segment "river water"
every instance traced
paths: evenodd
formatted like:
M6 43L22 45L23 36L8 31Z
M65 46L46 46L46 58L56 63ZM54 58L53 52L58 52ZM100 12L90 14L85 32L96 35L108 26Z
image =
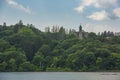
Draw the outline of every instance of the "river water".
M120 80L120 73L118 72L1 72L0 75L0 80Z

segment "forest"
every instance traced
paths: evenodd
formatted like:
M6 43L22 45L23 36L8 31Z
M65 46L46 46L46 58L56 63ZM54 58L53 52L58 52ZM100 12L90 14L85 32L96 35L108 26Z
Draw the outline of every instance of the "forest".
M113 32L108 31L103 31L103 33L99 33L97 34L93 32L88 32L88 37L81 39L77 38L74 34L75 30L71 29L69 31L67 30L63 27L59 27L59 28L54 26L50 31L50 27L46 27L44 32L34 27L34 25L30 24L24 25L22 21L20 20L19 22L13 25L7 26L5 22L3 25L0 25L0 72L44 72L48 71L52 72L59 71L59 72L66 71L64 72L73 71L77 72L84 71L120 71L120 36L115 36Z

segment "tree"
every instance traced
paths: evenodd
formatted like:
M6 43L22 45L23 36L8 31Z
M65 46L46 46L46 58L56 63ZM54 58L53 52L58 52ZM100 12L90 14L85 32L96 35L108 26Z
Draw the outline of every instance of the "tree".
M96 66L97 70L100 70L102 66L103 60L101 57L98 57L96 60Z
M93 52L88 52L84 54L84 64L89 68L93 67L94 65L95 67L95 63L96 61L95 56Z
M51 66L52 62L52 57L50 56L46 56L45 58L44 69L46 69L46 68Z
M56 49L54 49L51 54L53 56L59 56L63 54L64 54L64 49L60 48Z
M94 40L98 37L97 36L95 33L92 32L88 34L88 38Z
M69 33L71 34L66 35L66 39L69 39L76 38L75 34Z
M6 50L6 49L10 47L10 46L9 42L8 42L4 40L0 39L0 52L2 52Z
M120 54L113 53L113 54L106 59L104 61L102 65L105 70L119 70L120 68Z
M23 25L22 19L21 21L20 19L18 25L21 26Z
M16 63L17 67L18 66L22 63L26 61L26 58L25 53L17 49L17 50L14 48L10 48L12 49L9 49L4 52L4 57L5 55L4 60L5 61L7 62L10 61L11 58L13 60L14 59ZM15 49L15 50L14 51L14 49Z
M36 42L38 42L38 41L36 41L37 39L36 39L36 36L34 33L30 28L24 27L20 29L20 31L19 31L19 35L21 38L20 38L22 40L20 42L19 47L22 48L25 52L26 53L26 57L28 58L28 60L32 61L33 57L37 51L36 51L38 49L39 46L36 45ZM35 42L36 41L36 42ZM35 49L36 48L36 49Z
M17 25L13 26L14 28L13 29L14 33L18 33L20 29L20 27L16 24Z
M66 36L65 30L62 26L59 31L59 36L60 40L64 40Z
M102 48L98 48L97 50L96 48L95 56L97 57L106 58L110 56L110 51L107 49Z
M33 64L40 67L42 66L42 62L43 64L45 60L44 60L43 56L39 55L35 55L32 61Z
M47 45L42 45L42 47L38 50L45 56L46 56L50 55L50 51L51 51L49 46Z
M15 72L13 71L17 71L17 67L15 59L11 58L8 63L8 71Z
M45 32L49 32L48 33L50 32L50 27L45 27Z
M0 72L5 72L6 71L7 63L6 62L2 62L1 64L0 62Z
M56 33L59 32L59 26L53 26L52 30L51 28L52 33Z
M20 35L24 35L25 36L26 35L27 36L31 35L29 36L34 36L35 34L30 28L24 27L20 29L19 32Z
M24 25L22 21L18 21L20 22L15 25L8 26L5 28L7 29L3 30L3 26L6 26L5 22L4 25L0 25L0 70L1 72L6 71L95 71L108 70L113 71L111 70L119 71L120 69L120 38L118 33L114 34L113 32L107 31L100 33L97 35L93 32L88 33L88 37L85 38L81 40L76 38L75 34L73 33L77 32L73 29L71 29L69 34L65 34L67 33L64 27L55 26L53 27L51 32L50 33L50 28L46 28L46 32L43 32L39 30L32 25ZM78 31L82 31L82 26L80 26Z
M37 70L36 66L27 61L27 62L22 63L19 67L19 71L22 71L26 72L35 71Z

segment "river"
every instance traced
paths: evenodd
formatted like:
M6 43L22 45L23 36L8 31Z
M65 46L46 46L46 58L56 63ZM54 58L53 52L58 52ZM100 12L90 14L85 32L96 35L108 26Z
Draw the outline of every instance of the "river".
M0 80L120 80L120 73L118 72L0 72Z

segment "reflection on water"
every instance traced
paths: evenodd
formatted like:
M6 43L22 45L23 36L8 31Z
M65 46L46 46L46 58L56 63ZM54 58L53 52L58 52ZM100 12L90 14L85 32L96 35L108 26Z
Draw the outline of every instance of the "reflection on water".
M100 72L10 72L8 73L0 73L0 80L120 80L120 73L114 73Z

